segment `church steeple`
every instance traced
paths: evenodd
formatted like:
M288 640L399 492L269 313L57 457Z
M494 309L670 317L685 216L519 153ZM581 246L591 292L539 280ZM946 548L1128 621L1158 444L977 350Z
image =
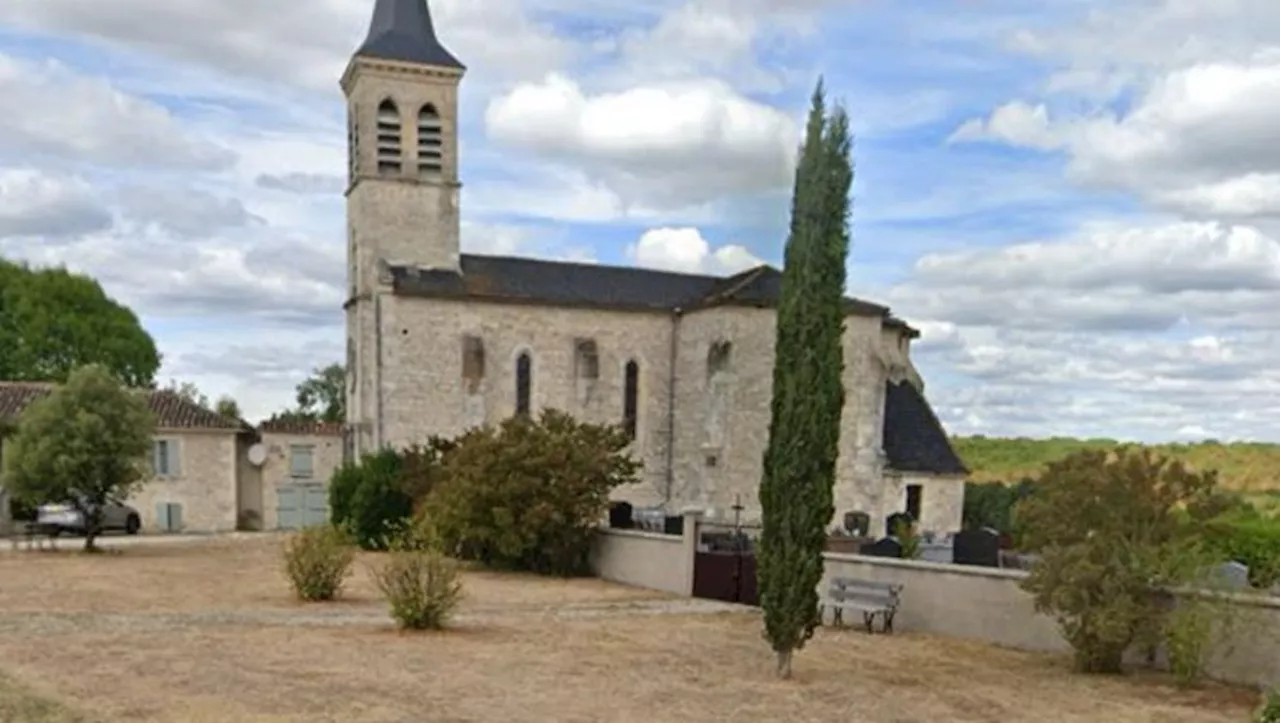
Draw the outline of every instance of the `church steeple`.
M435 34L427 0L376 0L375 6L368 36L356 53L357 57L366 57L465 70L465 66L442 45Z

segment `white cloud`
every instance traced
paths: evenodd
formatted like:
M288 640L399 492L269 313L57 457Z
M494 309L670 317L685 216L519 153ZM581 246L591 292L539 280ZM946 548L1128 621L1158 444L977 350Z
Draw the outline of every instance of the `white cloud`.
M112 215L94 195L88 183L77 177L48 175L32 169L0 169L0 237L37 237L45 239L58 239L108 229L113 223Z
M988 140L1043 150L1050 150L1060 147L1064 141L1050 126L1047 108L1042 104L1032 106L1020 101L1015 101L997 108L987 119L972 119L960 126L949 138L949 142L959 142Z
M0 7L0 23L16 27L86 36L115 45L210 67L252 79L287 82L315 90L332 91L341 72L367 31L373 4L367 0L315 0L305 3L250 0L116 0L86 4L81 0L6 0ZM556 35L550 27L531 18L524 0L431 0L432 16L442 41L483 79L533 77L557 68L573 55L573 43Z
M764 263L741 245L731 244L713 248L697 228L687 227L682 228L664 227L651 229L643 233L636 243L628 246L626 253L629 260L638 266L687 273L702 273L716 275L730 275Z
M660 207L685 206L715 200L727 194L783 187L789 182L799 136L794 120L778 110L747 99L722 82L694 81L638 87L621 92L587 95L572 79L552 74L540 83L519 85L508 94L493 99L486 112L486 127L496 141L531 150L547 157L576 162L607 185L626 203Z
M119 91L106 80L78 75L55 60L33 65L0 53L0 152L23 153L41 152L72 160L106 164L127 164L134 167L165 167L189 169L218 169L230 166L236 160L230 151L193 134L161 106Z

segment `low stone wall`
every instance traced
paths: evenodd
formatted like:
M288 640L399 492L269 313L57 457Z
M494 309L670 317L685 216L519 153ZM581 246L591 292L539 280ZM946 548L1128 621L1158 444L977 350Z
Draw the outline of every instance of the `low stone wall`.
M599 578L627 585L663 591L684 596L691 596L693 588L693 566L697 526L686 521L685 534L681 536L631 530L600 528L595 538L590 559L593 571Z
M1035 611L1032 597L1017 586L1028 573L1019 571L871 557L838 553L825 553L824 589L830 577L843 576L904 584L901 607L895 620L895 628L972 639L1023 650L1065 653L1071 652L1052 618ZM1247 685L1274 686L1280 683L1280 599L1250 595L1232 595L1230 640L1220 641L1206 667L1209 678Z

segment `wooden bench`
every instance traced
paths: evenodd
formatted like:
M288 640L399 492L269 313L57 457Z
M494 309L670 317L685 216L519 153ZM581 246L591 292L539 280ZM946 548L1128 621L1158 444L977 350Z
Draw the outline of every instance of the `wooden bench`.
M897 610L903 585L899 584L843 577L838 577L830 580L828 591L818 607L821 620L827 606L833 608L832 625L844 625L844 610L861 612L868 633L874 633L874 620L878 614L882 621L882 632L891 633L893 629L893 620Z

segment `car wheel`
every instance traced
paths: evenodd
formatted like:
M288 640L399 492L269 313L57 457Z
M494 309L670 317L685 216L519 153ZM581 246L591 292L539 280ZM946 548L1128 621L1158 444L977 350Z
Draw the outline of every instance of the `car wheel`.
M140 521L137 515L129 515L126 522L125 529L126 534L131 535L136 535L140 528Z

